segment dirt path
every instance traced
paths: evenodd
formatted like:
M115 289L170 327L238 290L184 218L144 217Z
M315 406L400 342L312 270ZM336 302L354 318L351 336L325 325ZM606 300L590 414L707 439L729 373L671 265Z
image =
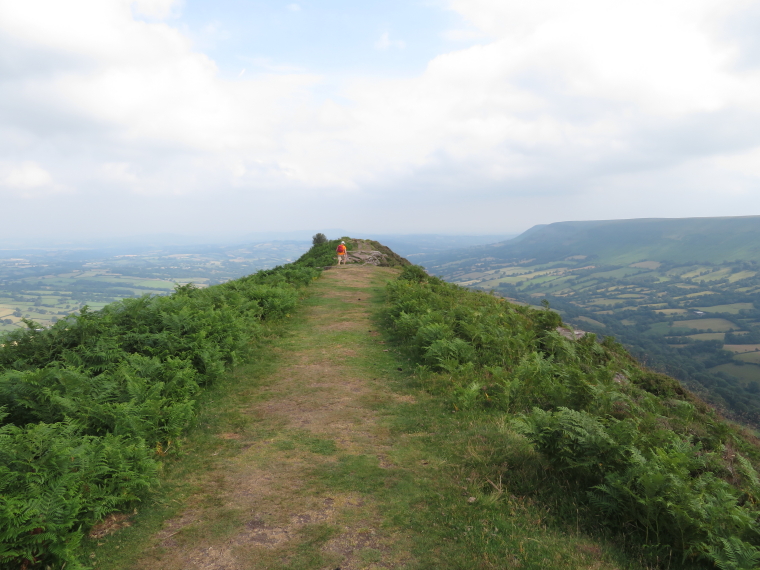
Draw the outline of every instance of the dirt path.
M211 472L200 476L197 486L204 491L191 497L180 516L166 522L139 563L138 568L225 570L264 569L352 569L402 568L411 562L408 538L384 520L371 493L362 493L362 486L383 485L384 471L390 473L394 467L389 456L393 446L381 421L382 403L404 398L392 394L372 370L372 361L382 357L384 349L371 321L371 295L377 295L384 283L396 275L392 270L368 266L349 266L327 271L314 285L305 320L295 328L294 334L278 342L279 365L253 404L248 403L243 411L250 421L235 432L219 434L221 438L238 442L235 452L219 460Z

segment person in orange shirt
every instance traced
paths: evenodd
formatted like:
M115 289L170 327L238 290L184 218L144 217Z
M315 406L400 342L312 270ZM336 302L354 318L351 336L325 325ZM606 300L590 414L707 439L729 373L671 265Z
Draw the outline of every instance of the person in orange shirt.
M346 264L347 256L347 249L344 241L341 241L336 250L338 257L338 265L342 264L340 263Z

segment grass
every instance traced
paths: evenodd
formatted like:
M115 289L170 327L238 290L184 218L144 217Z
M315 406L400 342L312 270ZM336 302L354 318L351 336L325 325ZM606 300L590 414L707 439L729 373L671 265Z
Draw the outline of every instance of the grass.
M732 363L726 363L709 369L714 372L724 372L736 377L746 382L756 381L760 380L760 367L748 364L744 366Z
M582 317L577 317L577 320L588 323L592 325L593 325L604 328L606 325L600 322L590 318L581 316Z
M723 341L725 338L725 333L699 333L697 334L689 335L688 338L695 340L701 341L716 340Z
M682 322L678 320L678 326L672 326L666 322L660 322L656 323L649 328L649 333L659 335L676 335L688 333L692 331L692 327L682 326Z
M655 312L661 314L670 316L675 315L683 315L690 314L688 310L684 309L656 309Z
M657 269L661 266L661 262L651 261L644 261L642 262L634 263L629 266L653 270Z
M502 414L481 416L453 412L436 383L420 378L391 343L378 333L383 302L382 282L394 273L377 269L363 286L339 282L356 268L331 271L317 283L305 306L282 331L258 347L256 361L237 368L201 397L201 417L182 445L182 454L166 459L163 487L131 518L131 526L110 535L86 540L83 551L103 569L186 568L192 559L221 567L233 558L245 567L296 570L345 567L368 568L476 570L486 568L642 568L635 555L627 554L621 545L605 538L602 530L584 522L582 509L563 506L561 489L527 492L543 475L543 463L509 427Z
M719 305L708 307L698 307L698 309L704 312L713 312L733 314L739 314L743 310L751 310L755 307L750 301L745 303L738 303Z
M727 350L735 353L739 353L752 352L760 350L760 344L736 345L731 345L727 344L723 346L723 350Z
M747 363L756 364L760 365L760 352L747 352L742 354L735 356L735 360ZM760 380L760 369L757 369L756 373L759 380Z
M717 318L704 318L700 319L681 320L676 321L676 325L681 328L695 329L701 331L706 331L710 329L714 332L726 332L740 328L735 324L725 319Z

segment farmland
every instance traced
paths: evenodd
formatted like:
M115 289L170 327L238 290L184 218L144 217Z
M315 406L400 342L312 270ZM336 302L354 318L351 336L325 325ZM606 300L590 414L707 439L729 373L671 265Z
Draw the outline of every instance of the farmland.
M117 251L93 250L62 250L0 251L0 333L24 327L24 320L32 321L45 328L69 314L79 311L85 306L95 311L109 303L120 299L145 295L164 295L173 291L176 286L191 282L200 287L222 283L259 270L290 262L309 247L307 242L272 242L233 247L217 247L201 246L180 248L124 249Z
M544 298L578 329L615 337L625 344L644 363L678 377L703 396L740 418L754 417L753 423L760 421L760 352L755 351L760 338L760 263L752 261L686 263L646 260L624 265L614 265L590 256L576 255L569 258L550 260L522 259L512 260L473 258L428 265L429 270L449 281L471 288L489 291L535 306Z

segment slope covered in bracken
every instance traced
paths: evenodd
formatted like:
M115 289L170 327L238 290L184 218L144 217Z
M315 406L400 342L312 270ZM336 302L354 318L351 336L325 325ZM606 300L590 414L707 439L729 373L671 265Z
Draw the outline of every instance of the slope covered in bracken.
M641 548L650 563L727 568L755 568L760 561L758 453L757 438L730 425L670 377L644 369L611 337L600 341L591 333L575 341L560 333L560 315L548 309L541 311L510 304L501 299L481 292L474 292L427 275L420 267L409 267L389 288L389 321L394 333L416 364L424 386L448 399L454 410L472 415L475 421L502 420L505 438L490 443L496 457L487 480L503 482L508 487L541 497L561 516L572 519L582 511L589 527L599 524ZM530 444L528 452L515 443L515 437ZM537 458L542 468L529 468Z
M330 269L337 241L319 245L295 263L207 289L181 287L171 296L123 300L97 312L85 311L46 330L30 330L5 337L0 352L0 563L3 568L194 568L200 569L443 568L693 568L754 569L760 561L758 443L751 434L730 424L673 379L644 369L614 340L562 334L558 313L514 305L494 296L445 283L372 242L345 239L352 248L383 252L391 267L351 266ZM131 513L141 505L130 530L87 532L111 513ZM265 358L272 369L264 379L238 364ZM176 494L163 498L159 482ZM217 407L202 395L213 391Z
M115 302L96 312L85 309L45 330L28 321L28 330L5 334L0 349L0 562L9 567L80 567L75 553L88 528L112 512L128 509L157 484L161 457L175 450L178 437L194 422L197 394L238 361L256 357L247 351L251 341L268 334L269 324L283 319L296 308L301 289L319 276L320 268L333 262L334 241L314 248L295 263L205 289L185 285L169 296L147 296Z

